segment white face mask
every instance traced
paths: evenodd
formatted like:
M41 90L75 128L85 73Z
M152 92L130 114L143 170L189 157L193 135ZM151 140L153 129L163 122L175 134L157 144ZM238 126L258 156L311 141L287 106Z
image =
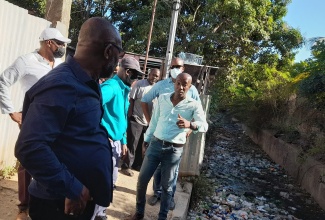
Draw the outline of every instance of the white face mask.
M180 68L175 68L171 69L170 73L172 78L176 79L176 78L181 72Z

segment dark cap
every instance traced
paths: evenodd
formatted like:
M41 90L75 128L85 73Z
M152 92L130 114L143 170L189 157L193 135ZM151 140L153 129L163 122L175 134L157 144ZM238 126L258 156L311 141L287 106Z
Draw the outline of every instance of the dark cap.
M121 60L121 67L123 67L125 69L129 69L136 70L138 74L138 75L142 75L145 74L141 71L139 63L135 58L130 56L131 57L126 57Z

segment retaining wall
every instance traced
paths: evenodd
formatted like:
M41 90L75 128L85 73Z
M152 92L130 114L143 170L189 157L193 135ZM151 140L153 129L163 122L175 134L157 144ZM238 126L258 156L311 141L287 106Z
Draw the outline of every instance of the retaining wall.
M269 132L264 130L260 131L254 131L246 126L242 125L244 130L255 143L262 147L265 152L278 164L282 166L288 173L290 175L307 191L308 191L318 204L325 210L325 165L311 158L304 160L299 159L299 155L301 150L295 146L287 143L282 140L275 137Z

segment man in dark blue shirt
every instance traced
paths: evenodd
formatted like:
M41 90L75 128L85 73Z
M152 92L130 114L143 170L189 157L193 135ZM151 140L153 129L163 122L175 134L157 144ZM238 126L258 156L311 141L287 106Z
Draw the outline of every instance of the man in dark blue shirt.
M23 108L23 121L20 134L16 143L15 154L18 159L34 179L29 187L30 197L30 217L34 220L44 219L57 220L71 219L73 214L73 219L89 220L94 212L94 205L108 206L112 200L112 151L108 141L108 136L106 130L100 123L103 112L101 101L101 93L97 82L99 78L109 77L117 64L118 58L124 55L119 34L110 22L102 18L95 17L87 20L82 26L80 30L76 52L74 57L68 57L67 61L42 78L26 93Z

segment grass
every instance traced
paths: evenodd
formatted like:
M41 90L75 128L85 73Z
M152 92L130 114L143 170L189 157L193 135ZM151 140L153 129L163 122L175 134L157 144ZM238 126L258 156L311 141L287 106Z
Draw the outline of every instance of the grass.
M7 166L1 169L0 170L0 178L3 179L8 179L17 173L18 168L19 164L19 162L17 162L15 166Z
M193 177L185 177L182 179L192 183L193 185L192 193L191 195L190 208L192 209L196 207L199 201L203 200L206 197L210 197L214 191L214 187L210 180L204 175L205 174L199 176Z

